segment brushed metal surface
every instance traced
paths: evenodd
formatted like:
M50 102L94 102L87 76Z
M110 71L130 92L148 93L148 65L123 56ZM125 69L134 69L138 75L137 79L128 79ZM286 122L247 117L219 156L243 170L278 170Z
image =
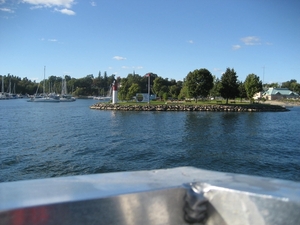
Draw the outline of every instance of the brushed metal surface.
M138 224L149 225L184 225L189 223L184 220L184 208L187 191L193 186L197 187L208 201L207 218L204 223L209 225L258 224L300 224L300 183L290 181L243 175L217 172L198 169L190 167L181 167L172 169L112 173L67 177L52 178L0 183L0 224L26 225L49 224L105 224L134 225Z

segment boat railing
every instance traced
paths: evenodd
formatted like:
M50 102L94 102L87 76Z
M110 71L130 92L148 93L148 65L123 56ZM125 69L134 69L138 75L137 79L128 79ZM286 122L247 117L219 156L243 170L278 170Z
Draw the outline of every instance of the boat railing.
M230 225L235 224L276 225L299 224L300 218L300 183L291 181L228 173L224 173L204 170L191 167L181 167L171 169L112 173L40 179L0 183L0 224L34 225L39 224L83 224L152 225L178 225L189 224Z

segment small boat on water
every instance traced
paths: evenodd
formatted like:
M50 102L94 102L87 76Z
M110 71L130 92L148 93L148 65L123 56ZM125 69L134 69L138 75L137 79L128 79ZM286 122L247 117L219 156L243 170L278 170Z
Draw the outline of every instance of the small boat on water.
M60 102L72 102L76 101L76 98L75 98L70 95L64 95L60 97Z
M143 171L121 172L98 174L7 182L0 183L0 224L14 224L31 225L44 224L51 225L62 224L66 225L81 224L92 224L105 225L109 224L122 225L187 225L191 224L216 225L242 225L246 224L265 225L292 225L299 224L300 218L300 183L291 181L236 174L217 172L188 167L177 167L179 168Z
M94 100L98 100L106 102L108 102L112 100L112 87L111 87L107 94L107 96L94 96L93 98Z
M109 97L105 97L97 96L92 98L95 100L105 101L109 101L113 98Z
M59 97L58 99L51 97L46 96L44 97L33 97L26 101L29 102L48 102L52 103L53 102L58 102L56 103L60 102L60 101Z
M60 98L60 102L73 102L77 100L72 96L73 95L68 94L67 89L67 84L66 79L62 79L62 90Z
M45 71L46 67L44 67L44 73L43 90L43 94L39 96L37 93L39 86L38 87L35 95L28 100L26 101L29 102L43 102L56 103L60 102L59 96L54 93L51 93L47 95L46 93L45 95Z
M54 93L51 93L47 95L45 93L42 95L37 95L37 94L33 96L29 99L28 98L27 102L60 102L60 100L59 96Z

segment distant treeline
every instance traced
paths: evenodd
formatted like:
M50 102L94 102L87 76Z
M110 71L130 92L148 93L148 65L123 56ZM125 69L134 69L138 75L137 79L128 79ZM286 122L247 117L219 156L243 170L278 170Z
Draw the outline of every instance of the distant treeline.
M68 75L61 77L52 75L46 79L39 82L33 81L26 77L22 78L11 74L6 75L0 75L0 92L4 92L25 95L31 95L43 93L43 87L45 87L45 92L50 93L54 92L59 94L62 90L62 84L64 78L66 80L68 93L77 96L106 96L110 94L112 84L115 78L121 85L121 79L124 83L124 86L126 86L126 80L128 80L128 84L132 85L134 83L139 85L139 90L143 92L147 92L147 88L148 83L146 78L137 74L128 74L127 78L122 79L113 75L108 76L106 72L102 75L100 71L96 77L92 74L86 75L85 77L76 79ZM158 76L153 74L151 78L151 85L153 85L153 80ZM4 77L4 90L1 89L2 85L2 76Z
M2 84L2 75L0 75L0 90L4 92L25 95L33 95L37 93L43 93L43 87L45 87L45 92L50 93L54 92L59 94L62 90L62 82L65 78L67 85L67 89L68 93L77 96L87 96L91 95L96 96L100 95L103 96L107 95L110 89L112 83L114 79L114 75L109 76L108 77L106 71L102 77L100 71L97 78L91 74L79 79L73 78L67 75L65 77L51 76L44 80L38 83L34 81L29 80L27 77L23 78L9 74L4 76L4 90L1 90Z
M153 73L149 73L150 79L150 90L151 94L155 94L162 99L172 98L179 99L205 97L211 96L212 97L221 96L225 98L244 97L253 97L246 90L254 87L255 91L259 91L270 87L279 88L287 88L299 94L300 94L300 84L294 79L281 83L261 84L259 77L254 74L249 74L245 81L239 81L235 71L233 69L227 68L226 72L222 75L221 79L215 77L206 69L195 70L187 74L183 81L176 81L175 79L163 78ZM7 92L24 95L32 95L36 93L43 93L43 85L46 93L54 92L59 94L62 90L62 80L66 79L68 93L74 96L106 96L110 94L111 86L115 78L119 85L119 89L118 96L120 100L130 100L138 93L148 93L148 76L131 73L124 78L116 77L113 75L108 76L106 72L102 75L100 71L96 77L92 74L86 75L85 77L76 79L66 75L65 77L51 76L41 82L31 81L27 77L23 78L9 74L4 76L4 90L1 89L2 92ZM2 86L2 75L0 75L0 89Z

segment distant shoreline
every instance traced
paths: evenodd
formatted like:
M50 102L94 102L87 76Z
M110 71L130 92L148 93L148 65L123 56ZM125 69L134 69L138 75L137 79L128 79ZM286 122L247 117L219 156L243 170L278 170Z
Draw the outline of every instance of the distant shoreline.
M272 100L268 100L264 103L266 104L275 105L284 106L282 107L287 106L300 106L300 101L288 101Z

